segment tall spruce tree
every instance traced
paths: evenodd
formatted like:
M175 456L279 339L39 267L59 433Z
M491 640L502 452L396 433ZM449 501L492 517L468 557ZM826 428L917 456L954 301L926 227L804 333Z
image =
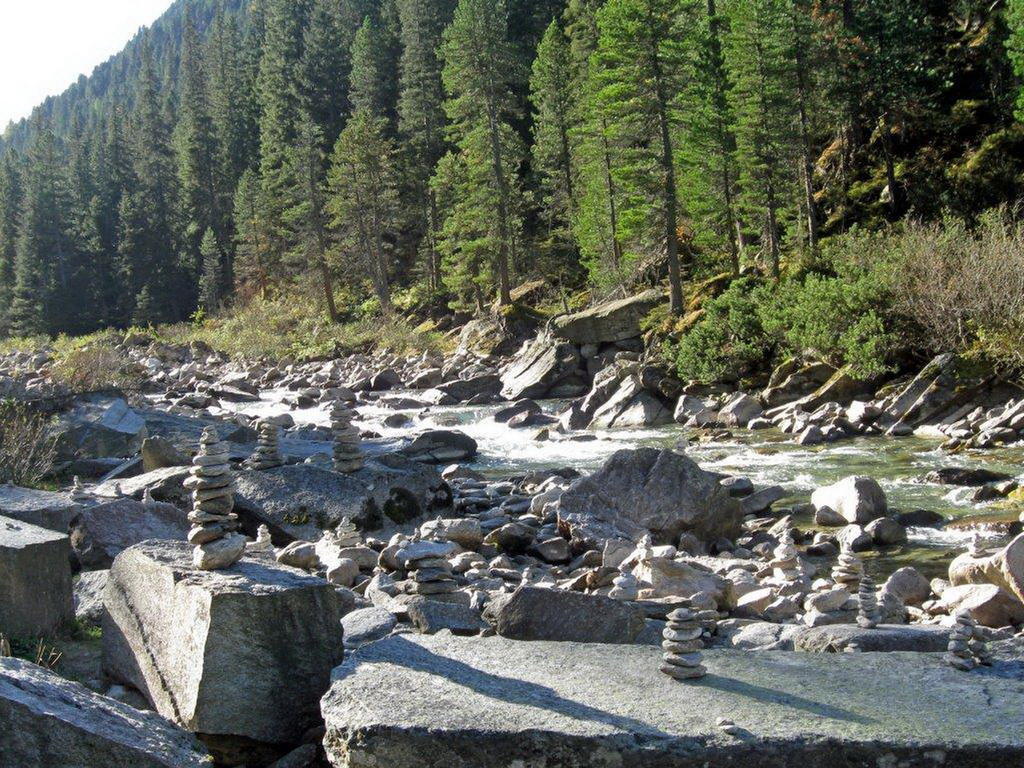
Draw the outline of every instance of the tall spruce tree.
M13 151L7 151L0 159L0 338L11 332L11 314L14 284L18 234L21 217L23 195L22 178L20 164L17 154Z
M520 199L518 172L523 153L521 143L510 122L516 115L516 101L512 90L523 81L515 51L508 38L507 14L504 0L459 0L452 23L445 32L442 48L444 62L443 81L449 97L445 104L454 137L472 181L488 193L474 196L483 214L494 223L489 236L495 257L497 300L500 307L511 304L511 264L515 263L521 223L518 210Z
M350 107L345 86L350 70L349 39L340 21L337 0L307 0L311 3L303 37L302 50L296 86L299 94L298 106L302 113L314 122L323 138L325 152L332 147L340 132Z
M272 284L279 276L280 252L273 247L274 239L262 214L267 207L260 198L264 192L255 170L247 170L239 181L234 201L235 241L236 252L232 279L229 288L232 292L238 287L247 287L249 295L256 294L265 299L270 298Z
M1007 41L1007 47L1010 59L1017 78L1016 111L1017 121L1024 122L1024 0L1008 0L1007 9L1007 21L1009 29L1009 35Z
M694 3L689 0L610 0L598 14L600 35L597 52L599 90L596 104L606 116L625 162L617 171L622 183L629 186L630 209L623 213L638 249L653 245L667 255L670 290L670 312L681 315L684 310L680 261L680 226L682 217L678 188L677 158L681 96L694 70L688 50L689 34L695 23Z

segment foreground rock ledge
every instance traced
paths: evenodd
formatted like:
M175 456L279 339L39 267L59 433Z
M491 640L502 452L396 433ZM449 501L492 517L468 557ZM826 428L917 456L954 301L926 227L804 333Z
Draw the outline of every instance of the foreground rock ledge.
M125 704L96 694L38 666L14 658L0 658L0 766L102 766L106 768L198 768L212 765L205 750L196 739L155 714L139 711Z
M468 639L441 634L432 636L397 635L361 649L334 672L334 683L321 704L327 728L324 747L335 768L367 768L371 766L481 768L517 765L527 768L582 768L586 766L760 768L862 766L989 768L995 765L1020 765L1024 759L1024 732L1019 728L1024 692L1020 668L996 669L997 674L958 673L932 654L832 654L706 652L707 677L693 684L679 684L658 673L661 649L639 646L510 641L500 637ZM716 729L717 718L730 718L743 730L737 738Z
M266 744L291 743L317 722L317 703L329 685L330 670L343 659L342 600L329 583L296 570L247 558L228 570L208 572L193 568L191 548L184 542L152 541L133 546L116 557L106 588L103 645L104 670L112 677L137 687L160 714L205 737L242 738Z

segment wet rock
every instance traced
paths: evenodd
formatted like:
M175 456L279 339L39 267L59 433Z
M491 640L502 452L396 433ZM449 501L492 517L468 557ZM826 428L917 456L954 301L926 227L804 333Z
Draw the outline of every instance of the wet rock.
M588 427L592 429L603 429L633 427L656 426L672 423L673 416L667 405L657 396L644 389L639 379L631 376L624 380L617 391L595 413Z
M496 396L501 388L501 379L497 374L485 373L464 379L458 379L439 385L433 390L442 395L450 403L456 403L467 402L475 398Z
M995 472L981 468L948 467L931 472L925 477L926 482L947 485L975 487L1012 479L1011 475Z
M63 768L94 766L106 768L200 768L210 765L207 751L195 738L158 715L142 711L91 691L52 672L20 659L0 658L0 720L5 728L0 744L0 765L14 767Z
M502 383L501 396L508 400L543 397L548 392L572 377L578 376L580 370L581 360L577 346L557 341L543 335L525 346L503 373L501 379Z
M493 625L498 635L515 640L549 640L578 642L627 644L633 642L644 627L644 613L630 604L602 596L525 586L510 594L497 596L484 610L484 618Z
M817 512L827 508L842 517L847 523L866 524L887 514L887 503L884 491L873 478L860 476L856 477L850 476L833 485L820 488L812 494L811 501Z
M420 434L408 445L400 451L403 455L415 461L434 464L446 464L456 461L461 461L472 458L476 455L478 447L476 441L464 433L453 430L432 430Z
M900 523L891 518L883 517L870 522L864 529L865 533L871 537L873 543L878 546L889 546L906 544L908 538L907 531Z
M0 517L0 630L9 638L50 637L68 625L74 617L70 561L71 550L69 536L6 517Z

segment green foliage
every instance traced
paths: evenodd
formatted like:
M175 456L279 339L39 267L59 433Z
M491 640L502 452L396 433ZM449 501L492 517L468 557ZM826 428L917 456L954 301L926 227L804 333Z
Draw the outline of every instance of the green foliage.
M1008 54L1017 78L1016 115L1018 121L1024 123L1024 0L1007 0L1007 22L1010 32L1007 42Z

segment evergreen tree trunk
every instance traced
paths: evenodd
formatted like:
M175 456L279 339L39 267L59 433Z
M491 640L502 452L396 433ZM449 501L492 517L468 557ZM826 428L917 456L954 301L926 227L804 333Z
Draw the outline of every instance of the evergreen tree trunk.
M612 172L610 148L607 138L607 120L602 117L602 127L603 169L609 204L609 220L612 250L613 268L618 277L621 269L623 255L622 246L619 236L618 215L616 199L616 189Z
M800 132L801 174L803 182L807 221L807 234L809 247L812 253L817 252L818 240L818 221L814 196L813 175L813 164L811 154L811 144L807 103L809 95L807 62L802 40L798 34L794 45L797 85L797 98Z
M509 266L511 254L511 228L509 224L509 195L502 154L498 122L494 110L490 108L488 117L493 168L498 191L499 236L498 275L498 306L511 306Z

